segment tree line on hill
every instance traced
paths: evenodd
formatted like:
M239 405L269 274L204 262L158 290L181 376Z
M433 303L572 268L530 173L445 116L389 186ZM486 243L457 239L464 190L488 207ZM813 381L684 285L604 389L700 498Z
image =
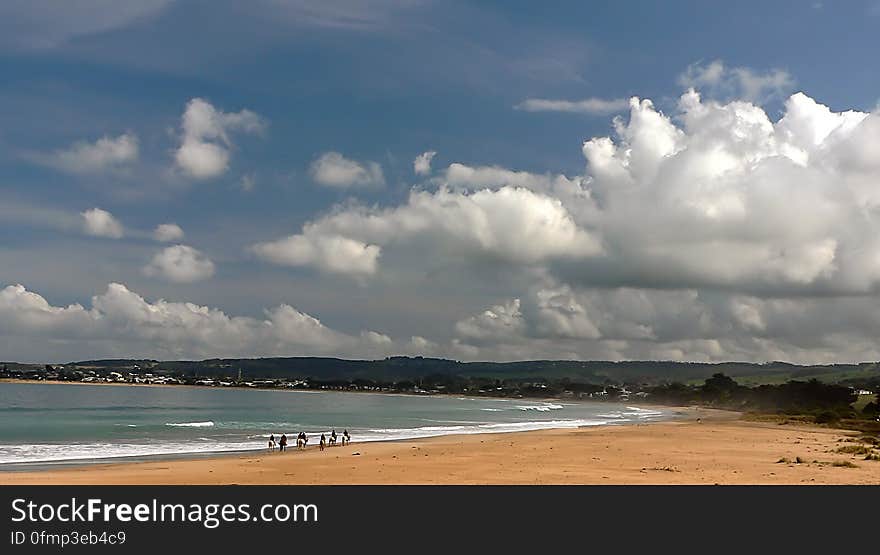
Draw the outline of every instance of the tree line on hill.
M760 363L727 362L715 363L660 361L594 361L544 360L505 362L464 362L437 358L396 356L378 360L352 360L323 357L287 357L240 359L209 359L197 361L166 361L123 359L83 361L60 365L70 369L83 368L123 371L133 368L157 373L215 378L241 375L249 379L288 379L353 380L362 379L388 382L419 379L429 375L503 379L542 380L559 380L567 378L574 382L597 384L618 384L627 383L654 384L701 381L719 372L735 378L765 379L769 381L804 380L820 376L823 382L841 381L844 377L855 373L880 382L880 365L873 363L800 366L782 362ZM858 385L856 380L849 385Z
M748 387L738 384L733 378L717 372L700 386L689 386L678 383L665 384L647 389L651 402L677 405L698 404L720 408L759 412L771 412L798 415L812 415L816 423L827 423L849 418L864 418L873 419L880 415L880 404L876 399L858 411L852 407L858 396L854 389L845 385L824 383L814 379L803 381L792 380L782 384Z

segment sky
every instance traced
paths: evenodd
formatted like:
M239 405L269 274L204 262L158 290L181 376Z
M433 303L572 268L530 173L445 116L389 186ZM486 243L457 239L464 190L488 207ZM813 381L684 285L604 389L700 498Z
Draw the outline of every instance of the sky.
M370 359L402 355L502 361L531 359L849 362L880 360L880 70L880 3L876 0L735 2L477 2L417 0L137 0L13 0L0 4L0 361L55 362L114 357L173 359L268 356L333 356Z

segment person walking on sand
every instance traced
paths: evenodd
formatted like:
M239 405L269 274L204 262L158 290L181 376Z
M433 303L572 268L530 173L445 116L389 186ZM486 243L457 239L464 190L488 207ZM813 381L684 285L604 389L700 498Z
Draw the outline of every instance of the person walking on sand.
M319 443L319 447L320 451L324 451L326 442L325 434L323 432L320 437Z
M275 441L274 434L271 434L268 442L268 446L270 451L273 451L275 447Z
M282 434L279 441L279 451L284 451L286 447L287 443L287 439L286 434Z
M350 445L350 441L351 441L349 433L347 429L345 429L342 436L342 444L344 447L347 443L348 444Z

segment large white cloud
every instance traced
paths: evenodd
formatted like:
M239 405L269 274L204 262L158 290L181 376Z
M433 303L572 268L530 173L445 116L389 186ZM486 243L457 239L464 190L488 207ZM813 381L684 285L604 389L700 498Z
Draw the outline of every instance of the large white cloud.
M195 248L185 245L174 245L165 248L155 254L150 263L144 267L144 273L149 276L155 276L175 283L189 283L204 280L214 275L215 265L209 258Z
M310 172L315 182L325 187L341 189L354 188L374 188L384 186L385 180L381 166L375 162L360 162L349 159L337 152L327 152L314 161L310 168Z
M152 303L120 283L110 283L104 293L92 297L90 309L77 304L62 307L50 305L44 298L20 285L12 285L0 290L0 336L5 339L26 337L29 341L9 341L3 357L22 360L58 360L49 357L79 357L83 358L117 356L180 358L219 356L237 357L246 356L343 355L381 358L392 350L392 340L385 335L371 330L348 334L329 328L319 320L286 304L266 310L263 318L231 316L219 309L186 302L173 302L160 299Z
M872 139L878 115L856 112L835 113L800 93L787 99L785 115L774 124L762 109L748 102L705 102L691 89L680 98L676 123L646 100L632 99L629 121L616 120L616 138L598 137L585 142L583 151L588 163L586 182L601 211L573 211L576 220L595 227L609 246L607 258L591 268L568 269L578 279L609 279L658 287L708 286L751 291L759 290L869 292L878 285L878 221L870 215L880 200L874 190L880 173L872 166Z
M124 233L124 229L121 223L109 212L96 207L85 211L81 213L83 229L87 234L99 237L104 237L116 239L123 237Z
M46 155L37 155L33 157L36 162L44 164L65 172L77 174L92 174L104 172L116 172L123 171L138 160L139 154L139 142L137 136L132 133L125 133L116 137L103 136L94 142L81 141L73 144L69 147Z
M582 145L587 167L583 177L557 178L491 167L450 166L445 176L448 183L472 189L480 181L497 188L509 182L559 198L576 224L590 230L603 242L603 255L583 260L547 261L545 283L458 323L462 338L480 348L482 357L512 358L525 357L721 360L783 360L809 362L876 360L880 354L874 344L880 257L880 195L880 113L834 111L800 92L787 98L782 116L773 121L762 108L748 101L707 101L691 89L682 95L672 115L663 114L649 100L631 99L629 117L615 119L614 136L592 138ZM516 300L516 325L493 327ZM571 193L584 188L586 196Z
M380 247L338 235L322 235L318 233L310 233L307 229L305 233L291 236L275 241L260 243L253 246L253 251L263 259L280 265L314 267L326 272L354 275L370 275L376 273Z
M228 113L217 109L209 102L201 98L194 98L187 103L181 124L182 133L180 146L175 153L175 163L183 173L195 179L205 179L214 178L224 174L229 166L230 150L233 146L229 136L231 132L257 133L262 131L266 124L262 117L249 110L245 109L235 113Z
M258 244L254 248L263 258L276 263L314 266L320 269L352 273L373 273L382 248L391 248L425 242L432 246L436 255L478 262L488 256L500 261L516 264L535 264L551 259L582 259L598 255L603 250L600 243L589 231L578 227L559 200L519 187L503 187L497 190L484 189L473 192L456 192L443 188L435 192L413 191L406 205L384 209L361 206L350 206L307 224L301 233L274 242Z
M4 334L12 335L17 334L28 335L34 332L49 332L53 338L57 334L75 334L84 329L83 324L90 324L90 315L80 304L72 304L66 307L58 307L50 305L42 296L27 290L24 286L17 284L5 287L0 293L0 327Z
M830 298L765 299L739 295L726 295L689 289L673 291L629 288L575 289L564 284L535 288L522 298L510 299L461 320L455 324L457 347L468 346L472 350L464 358L509 360L526 359L635 360L758 361L781 360L804 364L878 360L880 352L875 339L880 303L876 299ZM451 357L452 343L439 348Z

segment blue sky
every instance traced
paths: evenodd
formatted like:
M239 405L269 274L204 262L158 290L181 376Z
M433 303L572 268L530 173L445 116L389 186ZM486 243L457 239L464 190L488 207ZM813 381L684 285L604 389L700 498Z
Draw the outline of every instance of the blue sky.
M419 354L468 359L563 358L626 358L858 360L873 356L873 319L853 312L874 303L873 250L875 168L849 154L870 147L880 90L876 59L880 4L875 0L831 2L487 2L262 0L251 2L149 0L140 2L9 2L0 8L0 284L7 288L0 304L0 359L55 360L110 355L176 357L330 354L355 357ZM691 88L737 121L754 121L744 102L775 124L795 110L789 96L801 90L811 103L797 125L781 125L747 153L738 147L692 159L705 141L738 141L732 125L702 129L708 120L688 122L681 95ZM607 135L618 147L640 192L617 199L623 185L598 173L599 159L584 158L583 142ZM838 314L839 321L799 338L783 323L793 315ZM766 230L768 219L795 216L753 187L762 182L801 209L798 223ZM664 140L679 145L659 154L668 169L638 173L638 153L663 149ZM630 98L652 99L646 126L636 121ZM651 114L660 114L685 135L667 129L657 137ZM723 164L700 181L686 165ZM156 225L176 224L184 233L156 239ZM414 172L414 158L435 151L428 171ZM816 105L863 115L852 118L826 116ZM826 130L808 149L801 141L810 128ZM712 238L702 245L676 232L689 229ZM125 286L117 305L108 302L110 283ZM289 330L273 309L290 307ZM646 247L658 236L674 253L655 248ZM696 206L706 211L694 217L679 209ZM213 314L206 322L186 302ZM723 251L736 263L706 257ZM777 169L780 156L798 168Z

